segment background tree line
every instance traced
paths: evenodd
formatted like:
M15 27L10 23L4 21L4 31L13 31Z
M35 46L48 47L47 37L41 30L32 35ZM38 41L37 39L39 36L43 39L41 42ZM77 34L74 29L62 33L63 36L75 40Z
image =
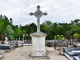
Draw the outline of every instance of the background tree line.
M80 34L80 23L79 22L80 22L80 19L77 19L70 22L70 23L57 23L57 22L54 23L48 20L48 21L45 21L42 24L40 24L40 31L46 33L48 35L46 36L46 40L51 40L54 39L54 37L55 35L63 35L64 36L64 28L66 30L66 38L70 38L71 37L71 38L74 38L73 35L77 32L78 34ZM2 35L2 32L4 34L5 38L7 35L6 35L6 32L7 34L10 34L11 32L8 33L8 31L7 31L8 29L7 28L10 26L12 31L13 30L14 31L14 34L11 35L14 37L12 38L13 40L16 40L16 38L19 39L19 36L21 40L22 40L23 37L23 34L28 34L24 36L24 39L26 39L26 40L31 40L30 34L37 31L37 25L35 23L27 24L25 26L22 26L20 25L20 27L18 28L18 25L15 26L15 25L12 25L12 18L10 18L10 22L9 21L8 18L6 18L4 19L2 18L2 15L0 16L0 40L1 40L1 35ZM11 37L8 37L9 41L11 39ZM8 26L8 25L10 25ZM10 31L10 30L9 30Z

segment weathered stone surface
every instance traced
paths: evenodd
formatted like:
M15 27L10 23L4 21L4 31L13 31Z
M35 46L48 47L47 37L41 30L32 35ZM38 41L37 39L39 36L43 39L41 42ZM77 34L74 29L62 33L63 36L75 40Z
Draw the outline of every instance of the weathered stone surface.
M47 34L46 34L42 32L40 32L40 17L42 17L42 15L47 15L46 11L45 13L42 13L41 9L40 11L40 6L38 4L37 9L38 10L34 13L30 13L31 17L32 15L36 15L35 16L37 19L37 32L35 32L29 35L32 37L32 51L28 56L28 58L33 58L31 59L36 58L49 58L48 54L46 53L45 46L45 38Z

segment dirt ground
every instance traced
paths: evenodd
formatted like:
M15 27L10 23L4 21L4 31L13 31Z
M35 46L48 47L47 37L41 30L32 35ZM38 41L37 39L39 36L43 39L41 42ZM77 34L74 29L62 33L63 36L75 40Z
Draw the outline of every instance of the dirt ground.
M3 53L4 57L0 59L1 60L69 60L64 56L59 55L59 52L54 50L54 48L52 47L46 47L46 50L50 57L50 59L28 59L27 57L29 53L30 53L32 49L31 46L22 46L24 47L20 47L13 49L15 50L11 50L10 52Z

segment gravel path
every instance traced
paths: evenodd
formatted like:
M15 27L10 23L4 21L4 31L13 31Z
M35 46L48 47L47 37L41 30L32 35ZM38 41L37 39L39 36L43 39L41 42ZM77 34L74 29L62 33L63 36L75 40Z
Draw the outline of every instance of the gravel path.
M31 52L32 48L32 46L25 46L21 47L15 48L15 50L11 50L10 52L7 52L3 54L5 56L1 59L0 60L69 60L64 56L59 55L59 52L54 50L54 48L52 47L45 47L48 54L49 54L50 58L51 59L27 59L28 54Z

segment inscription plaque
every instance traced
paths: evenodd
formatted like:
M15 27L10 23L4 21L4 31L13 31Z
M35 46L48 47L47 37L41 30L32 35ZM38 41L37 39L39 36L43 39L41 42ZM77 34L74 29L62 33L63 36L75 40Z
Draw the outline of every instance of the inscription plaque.
M44 49L45 45L45 41L44 38L40 38L36 37L37 38L33 38L33 50L39 51L43 51L45 48Z

